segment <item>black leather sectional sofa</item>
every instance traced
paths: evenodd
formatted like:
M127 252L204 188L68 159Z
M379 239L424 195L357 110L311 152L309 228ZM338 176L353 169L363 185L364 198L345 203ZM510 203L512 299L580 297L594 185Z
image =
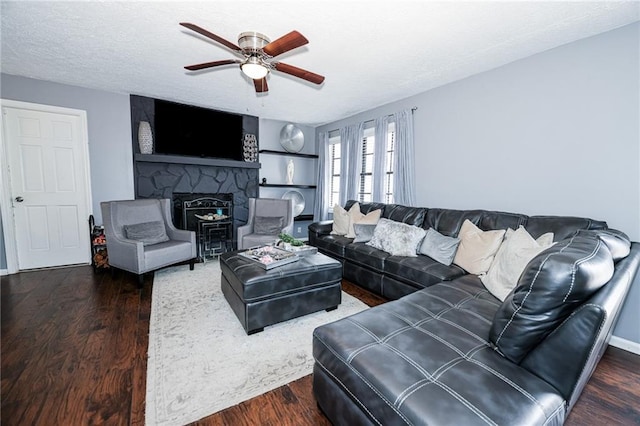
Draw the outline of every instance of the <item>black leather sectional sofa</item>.
M331 235L331 222L318 222L309 226L309 243L343 263L343 277L369 290L395 300L316 329L313 336L314 368L313 388L319 406L334 424L411 424L438 425L447 424L550 425L563 424L606 348L621 308L640 263L640 246L618 231L608 229L605 222L573 217L536 216L480 210L466 211L366 203L359 205L363 214L382 208L382 217L427 229L431 227L446 236L456 236L464 220L468 219L483 230L518 228L521 224L534 238L553 231L556 243L530 261L514 289L502 303L485 289L480 279L455 265L445 266L426 256L398 257L342 236ZM344 208L349 209L354 202L350 200Z

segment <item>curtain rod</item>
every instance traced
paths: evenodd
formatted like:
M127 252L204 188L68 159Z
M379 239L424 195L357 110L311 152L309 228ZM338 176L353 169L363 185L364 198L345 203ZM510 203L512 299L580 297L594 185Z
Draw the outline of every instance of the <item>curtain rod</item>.
M375 121L375 119L370 119L372 120L368 120L364 122L362 123L364 124L371 123ZM411 112L413 113L419 108L414 106L414 107L411 108ZM383 117L386 117L384 118L392 117L395 115L393 114L389 114Z
M371 123L375 121L375 119L371 119L363 122L363 126L365 124ZM411 108L411 112L414 113L418 108L419 107L415 106ZM326 132L330 134L331 133L337 132L341 129L336 129ZM393 115L395 114L389 114L385 116L382 117L386 117L386 118L395 116Z

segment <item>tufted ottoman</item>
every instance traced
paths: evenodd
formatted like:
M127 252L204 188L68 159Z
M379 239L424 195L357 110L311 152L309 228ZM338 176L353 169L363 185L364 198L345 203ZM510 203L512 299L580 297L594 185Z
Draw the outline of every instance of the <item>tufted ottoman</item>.
M318 311L336 309L341 302L341 290L342 266L340 262L322 254L306 255L296 262L266 270L235 252L231 252L220 255L222 292L248 335L261 331L267 326Z

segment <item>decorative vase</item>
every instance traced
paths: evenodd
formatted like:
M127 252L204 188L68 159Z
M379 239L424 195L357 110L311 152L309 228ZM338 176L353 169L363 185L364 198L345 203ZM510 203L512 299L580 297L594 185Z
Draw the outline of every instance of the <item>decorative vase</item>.
M139 123L138 134L138 139L140 151L143 154L153 154L153 137L151 129L150 123L146 121L142 121Z
M293 184L294 173L295 171L293 159L289 159L287 163L287 184Z
M244 161L249 162L253 162L257 161L258 148L257 145L257 137L253 134L245 134L243 138L243 157Z

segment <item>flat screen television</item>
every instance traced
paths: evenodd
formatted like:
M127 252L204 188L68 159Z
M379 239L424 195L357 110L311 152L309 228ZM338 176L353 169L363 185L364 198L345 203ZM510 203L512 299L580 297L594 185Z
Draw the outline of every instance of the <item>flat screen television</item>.
M243 116L225 112L156 99L154 103L155 112L154 113L155 153L206 158L218 158L242 161L243 157L242 139L243 133Z

